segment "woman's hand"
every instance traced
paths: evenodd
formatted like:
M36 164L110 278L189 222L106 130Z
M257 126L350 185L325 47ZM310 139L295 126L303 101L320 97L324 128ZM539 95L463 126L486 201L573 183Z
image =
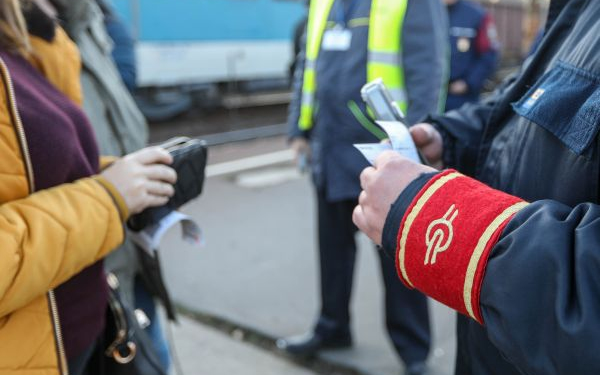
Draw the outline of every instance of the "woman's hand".
M173 185L177 179L176 171L168 166L173 160L171 155L164 149L157 147L148 147L123 157L101 172L102 176L116 188L122 196L131 214L136 214L148 207L165 205L174 193Z

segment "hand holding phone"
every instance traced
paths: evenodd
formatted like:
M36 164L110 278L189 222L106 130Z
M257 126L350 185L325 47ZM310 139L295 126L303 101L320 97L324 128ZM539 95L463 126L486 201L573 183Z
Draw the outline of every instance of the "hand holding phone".
M364 85L361 91L361 95L368 107L372 111L377 122L381 121L401 123L404 127L409 128L409 126L404 115L399 107L392 97L389 91L381 78L380 78ZM416 150L421 163L425 165L431 165L418 148ZM384 129L389 136L390 129Z
M404 115L401 110L393 99L389 91L380 78L364 85L361 91L361 96L373 113L376 120L383 121L397 121L401 122L406 126L408 126Z

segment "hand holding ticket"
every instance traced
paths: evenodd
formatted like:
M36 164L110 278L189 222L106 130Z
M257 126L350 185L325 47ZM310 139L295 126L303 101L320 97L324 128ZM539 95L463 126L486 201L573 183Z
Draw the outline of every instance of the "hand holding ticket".
M388 150L392 150L391 144L387 143L375 143L371 144L354 144L354 147L358 149L362 154L369 162L372 166L376 158L383 152Z
M358 144L354 144L354 145L372 165L373 164L378 155L387 150L393 150L410 159L418 163L422 163L417 149L407 127L402 122L396 121L377 121L377 123L385 132L388 136L390 143Z

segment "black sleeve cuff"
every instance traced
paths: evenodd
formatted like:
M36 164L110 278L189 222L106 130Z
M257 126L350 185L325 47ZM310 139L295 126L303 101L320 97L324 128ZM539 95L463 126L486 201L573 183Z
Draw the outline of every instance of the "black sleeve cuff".
M429 181L432 178L440 172L432 172L430 173L423 173L416 179L411 182L392 205L386 219L383 230L382 239L382 243L383 251L394 260L397 246L397 236L399 228L405 212L416 196Z

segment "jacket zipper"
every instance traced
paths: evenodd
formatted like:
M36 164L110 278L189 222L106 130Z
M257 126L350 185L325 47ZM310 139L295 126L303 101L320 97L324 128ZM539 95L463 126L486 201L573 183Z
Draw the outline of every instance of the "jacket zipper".
M60 374L65 375L69 375L68 365L67 363L62 334L59 318L55 295L54 290L50 290L48 293L48 298L51 311L55 337L57 346L59 365L59 370Z
M13 83L9 71L4 61L0 56L0 69L6 85L6 91L8 95L8 100L12 117L14 122L22 153L24 159L30 194L35 191L35 187L33 171L27 141L22 123L16 103L16 98L14 91ZM50 290L47 294L52 320L58 355L58 359L59 371L61 375L69 375L68 368L60 324L57 306L55 297L54 290Z

